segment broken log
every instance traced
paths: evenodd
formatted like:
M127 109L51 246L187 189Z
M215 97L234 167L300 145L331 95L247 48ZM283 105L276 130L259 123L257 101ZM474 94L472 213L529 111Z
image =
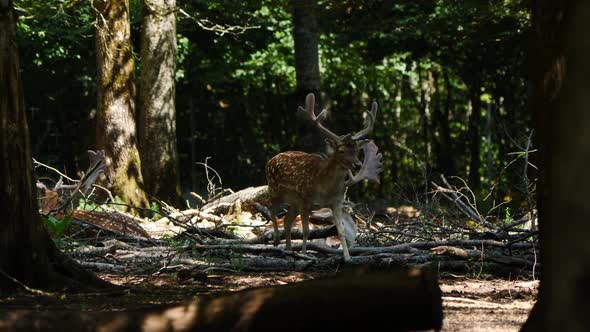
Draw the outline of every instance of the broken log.
M355 326L367 331L391 330L396 331L411 331L433 329L439 330L442 325L442 305L441 292L434 274L415 269L392 271L367 271L363 269L357 269L334 276L285 285L250 289L219 296L205 297L177 306L119 312L82 312L51 310L40 312L36 310L16 310L0 312L0 329L30 331L62 331L66 325L69 330L84 331L108 330L114 331L271 331L348 330Z

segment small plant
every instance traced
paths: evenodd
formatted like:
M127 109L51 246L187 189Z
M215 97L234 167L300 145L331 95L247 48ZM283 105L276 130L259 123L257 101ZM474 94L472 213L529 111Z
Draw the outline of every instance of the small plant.
M512 223L514 220L511 214L510 207L506 207L505 212L504 223L507 224Z
M93 211L98 211L100 212L104 211L101 207L93 202L88 200L88 199L81 197L80 199L79 197L77 204L74 205L74 209L84 210Z
M168 235L164 235L161 239L163 241L170 247L171 247L178 251L179 253L183 253L185 244L184 242L174 237L172 237Z
M163 216L165 215L162 211L162 206L158 202L152 201L150 205L150 209L153 216L152 218L155 220L156 220L161 217L159 216Z
M62 219L59 219L52 216L44 217L42 215L42 219L48 230L55 238L60 239L62 238L65 232L71 223L71 216L66 216Z

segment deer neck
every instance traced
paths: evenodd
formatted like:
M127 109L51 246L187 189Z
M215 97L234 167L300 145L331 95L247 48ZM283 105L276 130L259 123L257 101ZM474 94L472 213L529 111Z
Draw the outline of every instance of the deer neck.
M317 175L321 182L325 185L331 187L341 186L344 187L344 182L352 166L349 167L339 159L334 157L331 157L325 160L324 160Z

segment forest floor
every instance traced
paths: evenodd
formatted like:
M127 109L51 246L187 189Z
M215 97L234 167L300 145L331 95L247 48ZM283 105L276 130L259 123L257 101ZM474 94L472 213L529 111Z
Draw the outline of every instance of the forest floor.
M322 273L288 272L256 272L244 273L223 272L210 274L202 278L183 279L179 274L135 275L104 273L97 273L100 277L114 284L129 287L130 291L118 296L101 296L97 294L71 295L55 297L29 294L8 298L0 298L0 311L8 309L33 309L40 312L56 310L105 311L114 311L149 308L156 305L180 303L203 295L221 293L254 287L286 284L314 278L321 277ZM517 331L526 319L535 301L538 282L527 280L511 280L485 277L473 278L443 273L439 282L443 293L444 319L443 331ZM311 306L309 310L319 310Z
M443 293L444 319L443 332L460 331L492 331L503 332L518 331L527 318L535 300L539 281L476 278L446 274L440 279L440 286ZM199 294L232 291L255 287L287 284L321 276L316 273L290 272L273 272L259 273L226 273L209 275L206 281L196 281L178 282L177 277L132 276L127 277L110 274L100 274L101 277L115 284L138 287L152 294L144 300L172 303L186 300L188 296L198 296Z
M461 192L447 184L447 188L439 187L440 193L459 207L460 213L441 205L426 214L412 206L389 207L379 214L361 205L352 209L347 220L357 226L355 246L351 249L352 259L350 264L342 265L342 254L335 228L330 221L331 212L317 210L310 216L311 230L306 254L300 253L301 223L297 218L292 234L295 243L292 250L285 250L284 245L272 247L273 232L266 213L255 204L262 187L252 187L216 200L214 206L182 211L170 211L161 219L141 219L104 206L99 211L94 204L66 212L73 220L63 237L56 236L56 241L66 254L107 281L126 288L113 294L39 294L24 290L19 296L7 298L0 293L0 327L9 319L18 320L18 316L6 315L7 310L20 309L38 312L107 312L131 310L140 311L158 306L185 303L190 300L257 287L285 285L326 276L354 266L389 267L418 267L437 273L442 294L444 318L442 331L518 331L527 318L536 298L538 270L536 232L530 232L527 215L499 220L481 217ZM391 308L380 307L374 314L389 318ZM62 223L46 223L57 234ZM322 309L310 304L309 310L320 313ZM44 211L53 211L45 200ZM56 214L53 221L67 218ZM364 303L354 303L361 309ZM279 228L283 226L279 217Z

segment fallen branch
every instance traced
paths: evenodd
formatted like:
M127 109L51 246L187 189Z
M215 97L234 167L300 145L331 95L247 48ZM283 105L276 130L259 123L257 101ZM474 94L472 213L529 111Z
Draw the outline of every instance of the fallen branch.
M92 269L96 271L102 271L100 272L109 271L113 271L120 272L125 270L125 266L112 264L96 262L89 262L77 260L78 263L83 267Z
M433 182L431 183L436 191L452 202L455 203L459 210L464 213L467 217L472 219L479 224L490 229L494 230L498 230L498 227L488 222L472 209L469 205L462 201L461 197L458 195L456 190L450 188L450 186L442 174L441 176L442 180L449 188L442 187Z
M200 210L194 209L190 209L181 211L170 214L156 221L158 223L166 223L171 221L171 219L180 222L188 223L194 216L202 220L205 220L213 222L217 224L224 222L222 218L212 214L204 212ZM196 223L200 221L195 221Z
M229 250L234 251L240 253L250 253L262 255L269 254L285 257L291 257L300 258L308 260L312 260L316 258L305 255L299 254L295 252L282 249L278 247L269 246L263 245L254 245L238 244L230 245L226 244L214 245L201 245L197 244L190 247L190 249L199 251L214 250Z

